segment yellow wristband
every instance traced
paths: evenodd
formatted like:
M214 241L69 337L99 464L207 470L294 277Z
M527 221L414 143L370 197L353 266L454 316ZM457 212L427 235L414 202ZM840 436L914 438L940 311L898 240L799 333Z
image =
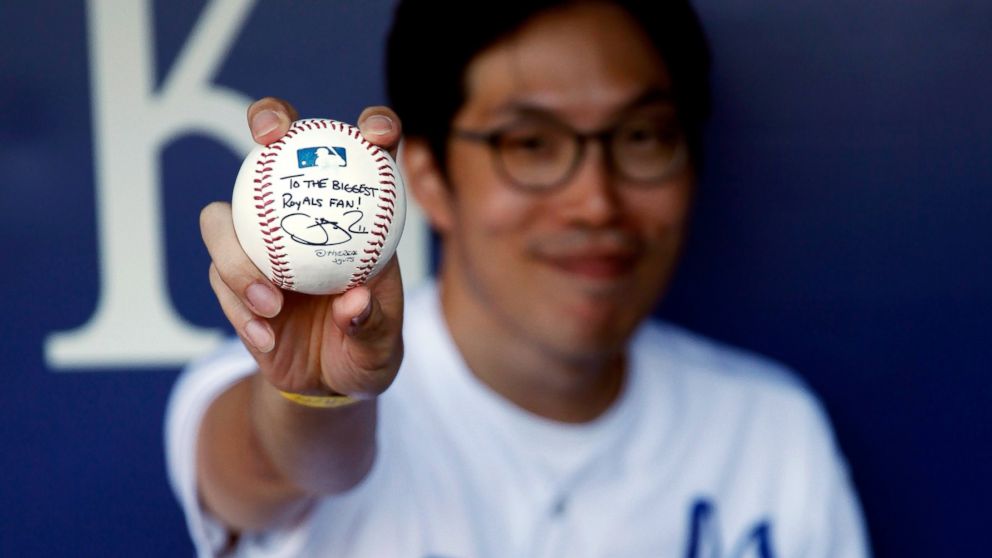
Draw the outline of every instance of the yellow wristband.
M302 394L286 392L279 390L279 393L286 399L300 405L313 408L320 408L324 409L341 407L357 403L359 400L346 395L333 395L327 396Z

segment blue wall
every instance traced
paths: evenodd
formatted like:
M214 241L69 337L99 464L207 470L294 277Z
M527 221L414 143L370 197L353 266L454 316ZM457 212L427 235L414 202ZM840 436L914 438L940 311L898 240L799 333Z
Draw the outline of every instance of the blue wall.
M828 405L863 501L879 556L953 556L984 551L985 502L992 500L990 418L992 231L992 107L992 4L958 0L936 3L697 0L715 52L715 111L690 245L663 314L702 332L773 356L798 369ZM95 74L88 31L96 4L46 1L0 5L0 238L5 262L0 282L5 320L0 320L0 555L181 555L191 553L183 521L165 480L161 436L164 402L179 366L170 363L58 364L49 343L55 333L75 330L92 319L111 275L132 273L101 269L100 205L97 185ZM227 47L213 82L247 99L272 94L294 100L303 115L354 119L364 105L382 102L381 45L392 2L306 4L234 2L249 14ZM162 144L157 236L163 256L161 291L188 326L220 331L226 327L206 282L207 257L198 240L197 213L202 204L228 197L240 156L208 130L192 131ZM149 10L155 84L162 86L206 4L158 1ZM138 333L154 340L158 330L150 327Z

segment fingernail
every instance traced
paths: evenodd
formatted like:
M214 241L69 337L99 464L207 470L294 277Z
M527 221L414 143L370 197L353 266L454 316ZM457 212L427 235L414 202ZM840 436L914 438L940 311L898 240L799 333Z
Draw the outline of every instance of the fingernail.
M361 313L350 320L350 324L348 330L348 334L353 336L358 332L362 325L364 325L368 320L372 311L372 302L370 297L365 307Z
M274 338L265 325L260 320L254 319L248 322L245 327L245 334L250 342L261 352L266 353L272 350L274 343Z
M364 122L364 128L370 133L376 135L384 135L393 130L393 124L391 119L383 115L372 115Z
M252 119L251 126L253 137L258 138L276 129L280 123L280 119L277 113L271 110L263 110L256 114Z
M279 312L277 296L267 287L259 283L252 283L246 290L246 296L249 302L257 313L266 317L273 317Z

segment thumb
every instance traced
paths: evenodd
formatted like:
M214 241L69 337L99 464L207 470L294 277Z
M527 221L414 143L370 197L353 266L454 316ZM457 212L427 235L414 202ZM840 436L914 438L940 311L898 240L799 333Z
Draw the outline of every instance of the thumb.
M402 326L403 314L403 285L397 259L394 255L377 276L371 278L368 283L353 288L335 297L331 307L333 320L340 331L355 342L374 346L398 333Z
M363 285L351 289L336 297L332 304L333 319L338 328L346 335L358 341L367 341L375 338L384 321L381 306L372 294L371 290L367 286Z
M333 321L342 334L344 352L340 356L347 355L346 359L337 363L324 362L322 369L329 373L325 380L329 386L344 393L373 395L383 392L394 379L403 357L402 325L403 303L402 286L398 266L394 260L377 276L367 284L352 289L334 298L331 309Z

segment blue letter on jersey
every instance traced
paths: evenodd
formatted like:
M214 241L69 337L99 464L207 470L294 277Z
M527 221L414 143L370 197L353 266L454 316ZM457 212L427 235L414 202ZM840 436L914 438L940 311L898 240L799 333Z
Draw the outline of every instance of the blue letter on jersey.
M701 498L696 500L690 511L690 530L686 554L686 558L724 558L722 551L722 542L715 505L709 500ZM771 542L771 525L767 519L759 522L734 545L733 550L726 558L776 558Z

